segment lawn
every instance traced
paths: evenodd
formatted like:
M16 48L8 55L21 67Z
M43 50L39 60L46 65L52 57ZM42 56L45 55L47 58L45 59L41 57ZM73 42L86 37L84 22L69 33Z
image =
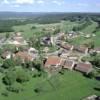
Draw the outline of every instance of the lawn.
M30 81L30 82L23 84L23 86L25 90L25 91L18 94L11 93L10 92L8 97L6 97L0 96L0 100L29 100L49 100L53 99L58 100L79 100L89 95L96 94L100 95L100 92L96 91L93 88L97 85L95 84L99 82L95 81L97 80L85 78L83 75L77 72L66 71L63 76L59 74L55 75L51 78L50 79L46 79L42 77L38 78L32 78ZM34 92L34 89L37 88L37 87L41 89L41 92L39 93L38 94ZM0 83L2 88L3 87L4 87L3 84ZM1 88L0 92L2 92L2 90Z

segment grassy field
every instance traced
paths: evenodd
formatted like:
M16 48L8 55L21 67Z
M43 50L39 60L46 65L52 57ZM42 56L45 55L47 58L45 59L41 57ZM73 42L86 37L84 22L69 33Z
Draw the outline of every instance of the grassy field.
M44 28L52 28L56 27L60 25L61 24L58 23L54 24L48 24L50 25L46 24L42 25L44 24L30 24L18 26L14 26L14 28L13 26L14 30L18 32L19 31L24 31L22 32L25 38L32 37L30 36L36 35L37 37L42 35L46 33L42 31ZM31 29L33 25L34 27L35 25L36 29Z
M61 21L61 23L57 23L53 24L55 23L51 24L29 24L25 25L15 26L13 28L16 32L20 31L24 31L22 32L25 37L27 38L32 36L35 35L38 37L39 36L50 33L51 35L52 33L52 29L51 31L49 30L47 33L43 32L44 27L45 29L49 29L60 27L60 28L63 32L67 31L71 31L74 25L75 26L78 24L75 22L65 21ZM33 25L34 27L35 25L36 29L31 29Z
M95 80L90 79L86 78L81 74L77 72L66 71L64 75L60 75L60 74L54 76L50 79L45 79L41 77L42 78L32 78L30 81L30 82L23 84L23 86L25 90L25 91L22 92L18 94L11 93L10 92L8 97L6 97L0 96L0 100L34 100L32 99L37 100L49 100L53 99L58 100L79 100L85 97L93 94L97 94L100 95L100 92L96 91L93 89L96 85L98 82ZM41 89L41 92L37 94L37 93L34 92L34 89L37 87ZM4 87L4 85L0 82L1 87L5 88ZM0 89L0 92L4 91L2 90L4 89Z
M91 34L95 29L97 27L97 23L95 22L93 22L93 23L81 31L87 34ZM82 44L87 40L89 40L84 37L80 36L72 40L72 44L78 44L78 45ZM100 31L99 31L95 33L97 35L95 37L91 37L90 36L89 41L90 39L94 41L95 46L98 47L100 46L100 38L99 40L100 35Z
M30 24L18 26L15 26L13 27L16 32L19 31L24 31L22 32L24 37L27 38L32 37L34 34L36 37L40 37L44 35L49 33L52 34L52 31L47 32L43 32L44 27L46 29L51 28L49 29L60 27L60 28L62 31L63 32L67 31L71 31L73 27L79 25L77 22L63 21L60 22L62 23L48 24ZM97 27L97 23L96 22L92 22L92 24L82 30L81 31L87 34L91 34L95 29ZM96 37L91 37L91 40L94 40L95 46L100 46L99 38L100 36L100 32L97 32L96 35ZM80 36L80 37L73 39L72 43L77 44L81 44L87 39L85 38ZM35 25L36 29L31 29L33 25L34 27Z
M87 33L85 34L92 33L94 31L97 26L97 23L93 21L92 20L92 24L87 27L81 31L85 33Z

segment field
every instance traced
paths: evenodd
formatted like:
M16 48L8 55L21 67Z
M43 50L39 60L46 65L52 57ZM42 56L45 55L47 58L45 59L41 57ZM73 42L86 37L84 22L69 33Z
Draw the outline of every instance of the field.
M13 28L16 32L21 31L23 31L23 35L28 38L29 37L34 36L32 35L37 35L37 37L43 35L45 35L45 33L43 30L44 28L49 30L45 32L47 32L46 34L50 33L51 35L52 33L52 29L55 28L60 27L61 31L65 32L66 31L71 31L74 25L75 26L78 24L75 22L65 21L61 21L60 23L46 24L29 24L17 26L14 26ZM37 27L35 29L31 29L33 25L34 26Z
M80 25L76 22L65 21L61 21L61 23L49 24L29 24L18 26L14 26L13 28L16 32L19 31L24 31L22 32L24 37L27 38L31 37L35 35L36 37L40 37L49 33L52 34L52 29L50 32L50 30L45 32L43 31L44 27L46 29L50 29L60 27L60 28L62 32L71 31L74 26L76 26ZM94 31L97 26L97 23L96 22L92 22L92 24L85 28L80 31L83 32L86 34L90 34ZM100 36L100 32L99 31L95 33L96 35L96 37L92 37L89 39L93 40L96 47L99 46L100 46L99 38ZM80 44L85 43L83 42L87 39L81 36L80 37L73 39L72 42L74 44ZM36 29L31 29L33 25L34 27L35 25Z
M53 77L49 79L45 79L41 77L42 78L32 78L30 81L30 82L23 84L23 86L25 90L25 91L18 94L11 93L10 92L8 97L6 97L0 96L0 100L29 100L49 100L53 99L60 100L79 100L85 97L93 94L97 94L100 95L100 92L94 90L94 89L98 83L95 79L90 79L83 77L83 75L77 72L73 72L67 71L63 75L57 74L59 75L54 75ZM41 92L39 93L38 94L34 92L34 90L37 86L38 87L41 89ZM3 84L0 83L1 87L5 87L3 85ZM0 90L0 92L2 92L2 88Z

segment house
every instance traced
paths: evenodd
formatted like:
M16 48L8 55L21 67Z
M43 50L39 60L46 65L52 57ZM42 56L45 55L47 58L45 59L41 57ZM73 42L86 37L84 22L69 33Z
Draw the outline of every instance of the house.
M48 71L52 71L55 70L56 71L62 69L63 63L64 65L64 60L57 56L49 56L46 61L44 67L45 65L45 69Z
M8 41L9 44L13 44L18 46L21 45L27 45L27 42L26 41L22 36L20 32L16 33L10 38L12 39Z
M81 100L100 100L100 97L96 95L92 95L90 96L89 96Z
M96 34L92 34L93 37L96 37Z
M60 47L66 50L70 50L68 51L73 50L73 45L67 44L61 44Z
M56 36L57 40L64 40L65 36L65 33L61 32L59 33L57 33Z
M39 58L38 51L39 50L34 49L36 48L30 47L27 52L28 52L29 56L30 54L35 60L35 58Z
M74 61L66 60L64 63L64 64L63 68L66 69L72 70L74 68L75 64L75 62Z
M100 47L96 48L94 48L94 51L98 53L100 53Z
M4 51L6 52L2 53L1 58L6 59L10 59L12 54L10 51Z
M91 36L91 34L87 34L83 37L88 38L92 37Z
M41 45L51 45L51 37L50 36L46 36L44 37L39 41L41 41Z
M49 49L48 47L44 47L43 52L48 53Z
M30 47L28 50L29 53L38 53L38 50L34 49L36 48Z
M29 52L20 52L22 51L18 52L14 55L15 60L17 58L18 58L22 60L22 63L25 63L25 61L33 61L34 59L35 58L31 55L27 53Z
M88 49L87 47L83 46L74 46L74 49L73 50L78 52L81 53L87 54L89 50Z
M65 33L60 32L60 33L55 34L57 35L51 36L51 44L53 45L57 45L61 43L61 41L66 39Z
M92 72L93 69L91 64L89 63L85 63L81 62L77 64L75 68L75 70L76 70L83 73L88 74L91 72Z
M79 57L78 55L71 55L71 54L67 56L69 60L78 61Z
M73 31L71 31L66 34L68 34L67 37L70 38L74 38L78 36L78 33Z

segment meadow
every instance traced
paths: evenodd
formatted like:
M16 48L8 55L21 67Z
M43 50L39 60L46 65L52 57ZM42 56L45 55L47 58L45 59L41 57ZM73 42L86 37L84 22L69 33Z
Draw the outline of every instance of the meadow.
M59 74L55 75L50 78L42 78L44 77L37 78L33 78L27 83L23 84L24 90L26 90L17 94L9 92L9 96L7 97L0 96L0 100L14 100L12 99L17 100L49 100L53 99L58 100L80 100L85 97L91 95L95 94L100 95L100 92L95 90L94 88L100 83L94 79L89 79L85 77L81 74L77 72L71 71L73 72L69 71L65 71L64 74L64 75ZM34 92L34 89L37 87L41 89L41 92L39 93ZM4 88L4 85L0 83L1 87L0 91L1 93Z

